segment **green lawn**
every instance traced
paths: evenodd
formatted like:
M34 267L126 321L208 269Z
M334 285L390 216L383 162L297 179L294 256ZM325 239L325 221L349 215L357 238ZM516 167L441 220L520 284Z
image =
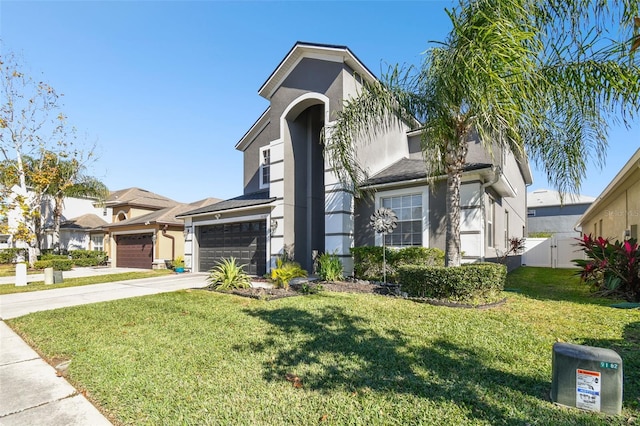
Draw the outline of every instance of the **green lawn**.
M0 264L0 277L15 276L16 270L15 264ZM28 275L42 273L42 270L28 269L27 272Z
M46 358L72 358L68 378L118 424L361 425L464 425L593 425L626 424L630 418L640 418L640 311L609 308L610 301L593 300L571 272L524 267L510 275L508 287L519 291L505 293L507 304L488 310L446 308L380 296L322 292L316 295L275 300L267 302L199 290L175 292L33 314L7 322ZM612 417L556 406L549 401L552 344L557 340L613 348L624 358L625 380L623 416ZM303 387L293 387L286 374L299 376Z
M160 270L152 270L136 272L130 272L75 278L64 278L62 283L44 285L44 281L38 281L29 283L25 286L15 286L15 284L0 284L0 295L18 293L29 292L79 286L93 284L112 282L136 279L149 278L171 274L174 272L171 270L164 269Z

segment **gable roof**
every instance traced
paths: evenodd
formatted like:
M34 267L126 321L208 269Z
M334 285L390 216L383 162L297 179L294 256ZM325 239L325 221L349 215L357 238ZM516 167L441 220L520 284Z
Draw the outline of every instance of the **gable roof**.
M303 58L313 58L337 62L341 62L346 64L364 79L370 81L378 79L351 51L348 47L340 45L336 45L313 43L297 41L291 49L261 87L258 92L261 96L269 100L275 91Z
M61 223L60 228L67 230L97 230L108 224L105 220L94 214L90 213L76 217L77 218L72 218Z
M190 203L181 203L174 206L165 208L139 216L134 217L120 222L109 224L108 228L135 225L140 225L161 224L183 226L184 222L176 217L179 216L186 212L200 207L213 205L221 200L212 197Z
M133 187L116 191L112 191L105 202L105 206L110 207L116 207L122 205L131 205L141 207L156 208L160 209L180 204L176 201L152 192L139 188Z
M206 206L194 210L188 211L178 216L179 217L184 217L230 210L241 208L251 207L269 204L277 198L269 196L269 191L260 191L255 193L246 194L230 199Z

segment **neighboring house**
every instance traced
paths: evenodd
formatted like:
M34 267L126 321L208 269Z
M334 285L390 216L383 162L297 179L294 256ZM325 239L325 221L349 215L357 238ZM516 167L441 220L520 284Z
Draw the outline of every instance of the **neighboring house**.
M60 220L61 224L60 233L60 248L64 250L89 249L94 250L90 247L91 235L90 237L91 226L101 226L111 221L112 217L111 209L100 203L95 198L82 198L66 197L64 200L62 214ZM42 201L41 206L41 215L43 219L42 249L48 249L53 248L53 223L54 221L53 214L55 203L53 197L45 196ZM76 222L81 218L80 222Z
M164 209L174 207L181 204L173 200L146 190L134 187L111 192L104 205L112 212L112 220L103 229L105 235L103 247L109 257L112 266L133 267L151 269L153 264L153 239L156 234L157 229L155 225L151 226L144 221L140 224L133 219Z
M389 206L398 214L399 224L393 234L386 237L389 245L398 247L412 245L445 248L445 184L444 177L429 187L420 146L420 135L405 126L390 128L360 145L357 156L368 168L371 177L367 185L376 191L373 200L355 199L338 181L324 161L320 134L326 125L329 132L333 120L347 98L356 96L363 80L371 81L376 78L347 47L297 42L261 87L258 93L271 104L235 146L244 154L244 195L182 214L187 229L185 255L187 263L195 271L207 271L221 258L233 256L248 265L248 273L262 275L275 265L275 258L292 249L295 259L306 269L312 271L314 255L325 252L338 254L349 273L352 269L350 248L359 245L382 245L382 239L369 228L369 217L379 206ZM462 201L461 236L465 262L495 258L504 251L509 237L523 237L526 218L526 185L532 182L527 162L520 162L510 153L496 152L493 161L478 142L471 142L461 190Z
M527 226L528 236L533 236L537 234L551 234L556 237L562 238L567 237L580 237L580 230L576 228L576 224L582 215L594 201L595 197L579 195L566 194L561 202L559 191L545 189L538 189L527 193Z
M219 199L211 198L188 204L179 203L153 193L135 188L111 193L107 205L113 206L114 216L114 222L102 227L108 236L108 243L106 247L112 266L150 269L154 268L161 269L166 267L166 263L184 255L184 222L175 218L180 214L207 205L215 204Z
M69 236L69 241L73 240L72 247L67 247L62 234L63 233L62 224L68 221L80 218L86 215L91 215L101 219L106 222L111 220L111 210L103 206L94 198L80 198L68 197L64 199L62 212L60 220L61 224L61 233L60 237L61 249L89 249L89 239L79 235ZM53 247L53 230L54 219L53 214L55 202L51 196L44 195L40 203L40 214L42 226L40 232L40 248L45 249L49 249ZM15 229L23 219L19 208L14 208L4 219L9 229ZM0 248L7 248L17 246L9 234L4 234L0 236ZM28 190L26 196L34 197L33 191ZM85 229L86 222L81 225L83 233L89 232ZM24 245L20 241L17 245ZM17 185L15 191L19 191Z
M86 214L81 216L67 220L61 223L60 230L60 247L67 250L77 250L81 249L95 251L104 251L104 227L109 224L101 217L94 214Z
M638 227L640 223L640 150L639 148L577 222L584 234L590 234L596 237L603 237L615 240L622 240L626 238L638 239Z

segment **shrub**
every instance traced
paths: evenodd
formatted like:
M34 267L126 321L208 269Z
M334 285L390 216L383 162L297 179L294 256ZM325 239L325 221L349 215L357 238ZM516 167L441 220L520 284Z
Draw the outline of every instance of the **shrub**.
M504 265L492 263L476 263L453 267L407 265L399 267L399 273L402 291L407 292L411 297L432 298L457 302L470 303L484 302L497 299L499 294L503 290L506 279L507 271Z
M100 264L100 260L97 258L76 258L78 259L73 259L72 261L75 266L81 267L85 267L96 266Z
M69 255L55 254L49 251L43 253L38 256L38 260L69 260Z
M441 266L444 266L445 254L443 250L437 248L415 247L405 247L397 251L398 252L391 258L396 269L403 265Z
M229 290L239 288L248 288L251 284L251 280L248 274L245 273L243 269L245 265L238 264L237 259L231 256L229 259L221 259L209 272L207 280L210 284L210 287L220 290Z
M630 239L623 242L617 241L613 243L601 237L595 239L590 235L586 235L582 238L577 240L585 253L587 259L574 260L574 263L582 269L580 274L582 281L592 285L603 294L617 297L621 297L633 302L640 302L640 249L635 239Z
M26 259L28 255L27 253L27 249L19 248L8 248L0 250L0 264L11 264L16 262L18 257L20 256Z
M359 279L377 281L381 281L383 277L383 247L379 246L363 246L350 249L354 262L354 276ZM389 278L393 275L391 265L394 253L391 249L385 246L385 254L387 263L386 272Z
M34 268L40 270L51 267L57 271L67 271L71 270L74 264L73 260L70 260L65 257L64 259L55 259L39 260L34 263Z
M385 248L387 281L394 283L398 283L399 279L398 272L398 267L406 265L439 266L444 266L444 251L437 248L413 247L406 247L399 249ZM380 246L363 246L350 249L354 260L354 276L359 279L378 281L382 281L383 277L383 248Z
M344 269L341 261L336 254L324 253L318 258L318 274L321 279L325 281L342 281L344 278L343 273Z
M80 259L89 258L102 259L106 258L106 252L102 251L84 250L72 250L68 252L69 256L73 259Z
M307 272L301 267L299 263L291 261L283 261L280 257L276 261L276 268L271 270L271 280L276 288L281 288L288 289L290 281L295 278L303 277L307 277Z

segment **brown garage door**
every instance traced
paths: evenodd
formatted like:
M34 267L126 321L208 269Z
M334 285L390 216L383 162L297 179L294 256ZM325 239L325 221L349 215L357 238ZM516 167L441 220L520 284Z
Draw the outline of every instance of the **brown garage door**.
M117 252L116 266L121 267L125 267L151 269L153 260L152 258L153 252L152 234L134 234L130 235L122 235L116 236Z
M231 223L227 224L203 226L199 227L198 239L199 243L199 270L203 272L208 270L215 266L218 261L223 258L235 257L240 264L246 264L245 270L248 274L260 276L266 274L266 220Z

